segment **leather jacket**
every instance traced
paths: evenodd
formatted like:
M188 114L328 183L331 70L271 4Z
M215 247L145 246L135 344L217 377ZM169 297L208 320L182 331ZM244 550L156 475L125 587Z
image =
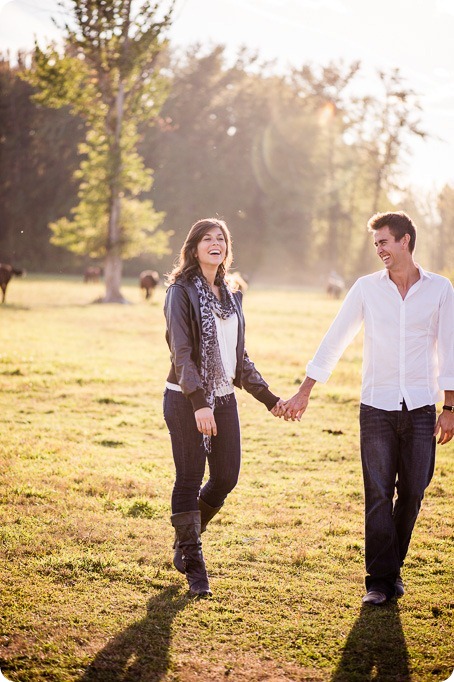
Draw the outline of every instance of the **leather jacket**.
M166 295L164 309L166 321L166 338L171 354L171 366L167 381L179 385L184 395L190 399L194 410L208 406L199 372L200 360L201 316L197 289L191 280L179 280L168 287ZM244 388L258 400L266 405L269 410L275 405L279 398L268 389L268 385L250 360L245 349L245 323L242 307L242 292L234 292L233 296L238 320L238 338L236 350L236 373L233 384L240 388Z

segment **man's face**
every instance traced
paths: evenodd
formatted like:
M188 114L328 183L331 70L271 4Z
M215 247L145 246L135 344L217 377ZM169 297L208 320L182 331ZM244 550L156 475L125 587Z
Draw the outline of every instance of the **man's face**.
M387 225L373 232L375 249L377 254L384 264L387 270L393 270L405 261L403 260L408 258L408 245L409 235L405 235L400 241L396 241L395 237L391 233Z

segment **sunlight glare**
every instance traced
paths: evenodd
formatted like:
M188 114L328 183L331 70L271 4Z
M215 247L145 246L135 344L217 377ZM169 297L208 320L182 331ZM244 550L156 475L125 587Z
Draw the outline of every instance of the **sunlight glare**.
M331 102L327 102L320 110L318 116L320 126L327 126L334 117L335 113L335 105Z

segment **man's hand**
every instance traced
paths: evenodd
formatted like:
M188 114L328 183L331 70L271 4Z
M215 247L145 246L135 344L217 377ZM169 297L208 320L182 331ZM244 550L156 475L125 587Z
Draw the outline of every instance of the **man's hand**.
M212 409L208 407L204 407L199 409L194 412L195 417L198 431L203 434L209 436L217 436L217 428Z
M454 434L454 413L443 409L438 418L435 428L434 434L435 438L440 433L437 443L443 445L449 442L453 438Z
M300 421L301 417L305 411L308 405L311 391L316 382L312 379L306 376L298 391L285 405L284 418L287 422L290 418L292 421L296 420Z

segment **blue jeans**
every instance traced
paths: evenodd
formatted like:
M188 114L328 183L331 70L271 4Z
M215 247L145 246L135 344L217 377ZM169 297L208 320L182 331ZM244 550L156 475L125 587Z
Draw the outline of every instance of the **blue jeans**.
M203 438L197 427L191 403L181 392L165 389L163 403L164 417L170 433L173 454L176 470L176 478L172 494L172 514L198 509L198 497L212 507L220 507L229 493L237 484L240 469L241 455L240 429L236 399L233 393L221 399L217 397L214 412L217 428L217 436L211 438L211 453L207 454L203 446ZM209 479L201 490L207 459L209 468Z
M377 589L391 597L395 594L394 584L405 559L413 530L425 491L433 475L435 460L435 443L434 430L436 418L436 407L431 405L408 411L404 403L402 411L387 411L360 404L360 428L361 450L365 495L365 536L366 590Z

